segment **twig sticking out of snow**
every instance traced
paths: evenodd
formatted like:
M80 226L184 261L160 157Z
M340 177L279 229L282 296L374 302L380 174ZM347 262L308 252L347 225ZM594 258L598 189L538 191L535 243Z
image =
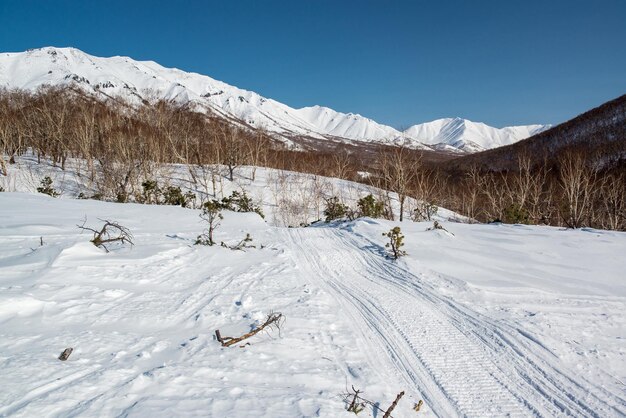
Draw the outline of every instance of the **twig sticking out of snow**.
M365 403L360 401L360 399L359 395L360 391L356 389L352 385L352 389L354 393L353 399L347 409L348 412L352 412L356 415L364 409L365 405Z
M413 408L415 410L413 411L419 412L421 408L423 405L423 400L418 400L420 401L416 403Z
M427 231L436 230L442 230L454 236L454 234L449 231L442 226L438 221L434 221L434 222L433 226L427 229Z
M352 390L342 394L347 404L350 399L351 400L347 408L347 412L352 412L356 415L364 409L365 404L369 405L377 411L385 413L384 414L383 418L394 418L391 414L400 400L404 395L404 391L398 394L390 407L386 410L380 409L379 404L364 398L360 395L362 391L356 389L352 385ZM419 411L423 403L421 399L414 409L415 411Z
M252 244L250 244L253 240L249 233L247 233L245 238L240 241L237 245L231 246L227 245L225 242L221 241L221 246L224 247L228 248L232 250L236 250L245 251L245 248L256 248L256 246Z
M216 329L215 334L217 339L223 347L228 347L236 344L244 340L253 336L262 331L266 328L274 328L280 331L281 326L284 321L284 317L282 313L278 312L271 312L267 317L264 323L258 327L251 331L239 337L234 338L232 337L222 337L220 331Z

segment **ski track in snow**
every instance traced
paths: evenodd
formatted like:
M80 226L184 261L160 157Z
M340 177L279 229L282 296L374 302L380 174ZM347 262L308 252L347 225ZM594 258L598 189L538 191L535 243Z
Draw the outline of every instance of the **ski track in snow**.
M359 327L364 338L377 340L378 349L370 354L378 369L398 373L416 394L420 394L438 416L584 416L599 417L620 416L626 404L623 398L589 382L583 387L559 367L558 360L537 341L523 341L519 336L529 338L528 334L499 323L439 295L417 276L402 267L402 262L393 262L384 258L385 249L363 237L337 229L320 228L313 230L287 230L286 238L291 238L299 251L294 252L299 264L308 266L308 278L335 294L339 303L350 315L352 323ZM321 243L321 248L310 243Z
M411 403L423 398L425 405L419 416L455 417L530 416L618 417L626 415L625 391L593 381L566 364L549 347L549 340L538 338L512 316L501 320L461 300L466 293L452 291L453 298L436 286L438 273L385 258L386 249L373 236L358 232L362 226L387 227L367 218L352 224L302 228L271 228L255 215L227 213L220 233L232 238L248 230L266 248L245 252L189 245L200 227L196 211L178 208L55 199L2 192L0 212L0 278L0 416L202 416L325 417L348 416L339 394L352 384L385 407L401 389L407 392L394 414L395 418L415 416ZM86 212L91 221L104 211L135 230L136 247L104 253L88 243L90 236L76 231L75 222ZM258 334L247 348L220 348L212 333L219 328L224 336L239 335L264 318L270 308L285 313L287 320L283 333ZM502 229L475 226L474 239L489 240L483 234L517 242L513 226ZM619 321L620 300L600 297L594 303L612 305L605 310ZM68 362L59 362L55 357L68 345L76 348ZM602 375L602 383L620 378L620 370ZM546 231L555 242L560 231L536 228L530 232ZM502 258L512 264L511 255L501 248ZM578 306L564 303L564 308L566 314ZM44 236L45 245L37 248L39 237ZM434 237L421 235L422 244Z

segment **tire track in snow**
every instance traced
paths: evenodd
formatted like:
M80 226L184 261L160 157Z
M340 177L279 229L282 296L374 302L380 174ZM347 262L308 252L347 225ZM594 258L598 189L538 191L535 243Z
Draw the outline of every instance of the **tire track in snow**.
M557 416L562 415L585 416L620 416L619 407L622 401L587 382L582 385L559 369L558 359L535 353L543 348L519 341L518 329L510 329L440 295L399 263L385 260L372 242L341 230L327 228L287 230L286 234L299 251L295 254L311 278L335 294L339 303L352 318L366 340L375 339L378 347L387 356L369 353L382 371L391 365L415 393L419 393L436 414L442 416ZM320 243L318 248L308 242Z

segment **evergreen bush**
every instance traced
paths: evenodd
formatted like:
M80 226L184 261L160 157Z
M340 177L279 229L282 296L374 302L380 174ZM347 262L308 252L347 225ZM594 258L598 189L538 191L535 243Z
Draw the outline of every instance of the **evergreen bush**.
M389 231L381 235L385 236L389 238L389 242L384 246L391 249L391 256L393 259L397 259L401 256L408 254L400 248L405 245L403 241L404 237L399 226L396 226Z
M385 209L384 206L384 202L378 201L374 198L372 194L370 194L362 198L357 201L358 213L358 217L364 217L379 218L383 217Z
M349 211L347 206L339 201L339 197L334 196L326 200L326 207L324 211L325 218L325 222L330 222L330 221L343 218L347 216Z
M59 196L59 194L52 186L53 181L49 176L45 176L40 182L41 186L36 189L40 193L46 194L50 196L55 197Z
M517 204L513 204L505 208L503 216L505 223L524 224L530 224L530 215L526 209Z

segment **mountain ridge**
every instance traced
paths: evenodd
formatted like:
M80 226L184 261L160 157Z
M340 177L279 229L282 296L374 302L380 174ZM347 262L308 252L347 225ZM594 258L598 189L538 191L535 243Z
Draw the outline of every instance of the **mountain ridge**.
M124 56L104 58L93 56L75 48L44 47L15 53L0 53L0 87L34 90L44 85L76 85L91 93L111 97L120 97L129 102L136 103L160 99L193 106L200 111L210 111L222 116L235 119L252 128L263 128L287 144L295 145L297 136L319 140L374 144L403 144L413 148L438 149L463 153L470 153L514 143L549 128L549 125L534 125L497 128L460 118L446 118L415 125L401 131L355 113L342 113L327 107L316 105L296 109L274 100L198 73L188 72L175 68L166 68L154 61L140 61Z

